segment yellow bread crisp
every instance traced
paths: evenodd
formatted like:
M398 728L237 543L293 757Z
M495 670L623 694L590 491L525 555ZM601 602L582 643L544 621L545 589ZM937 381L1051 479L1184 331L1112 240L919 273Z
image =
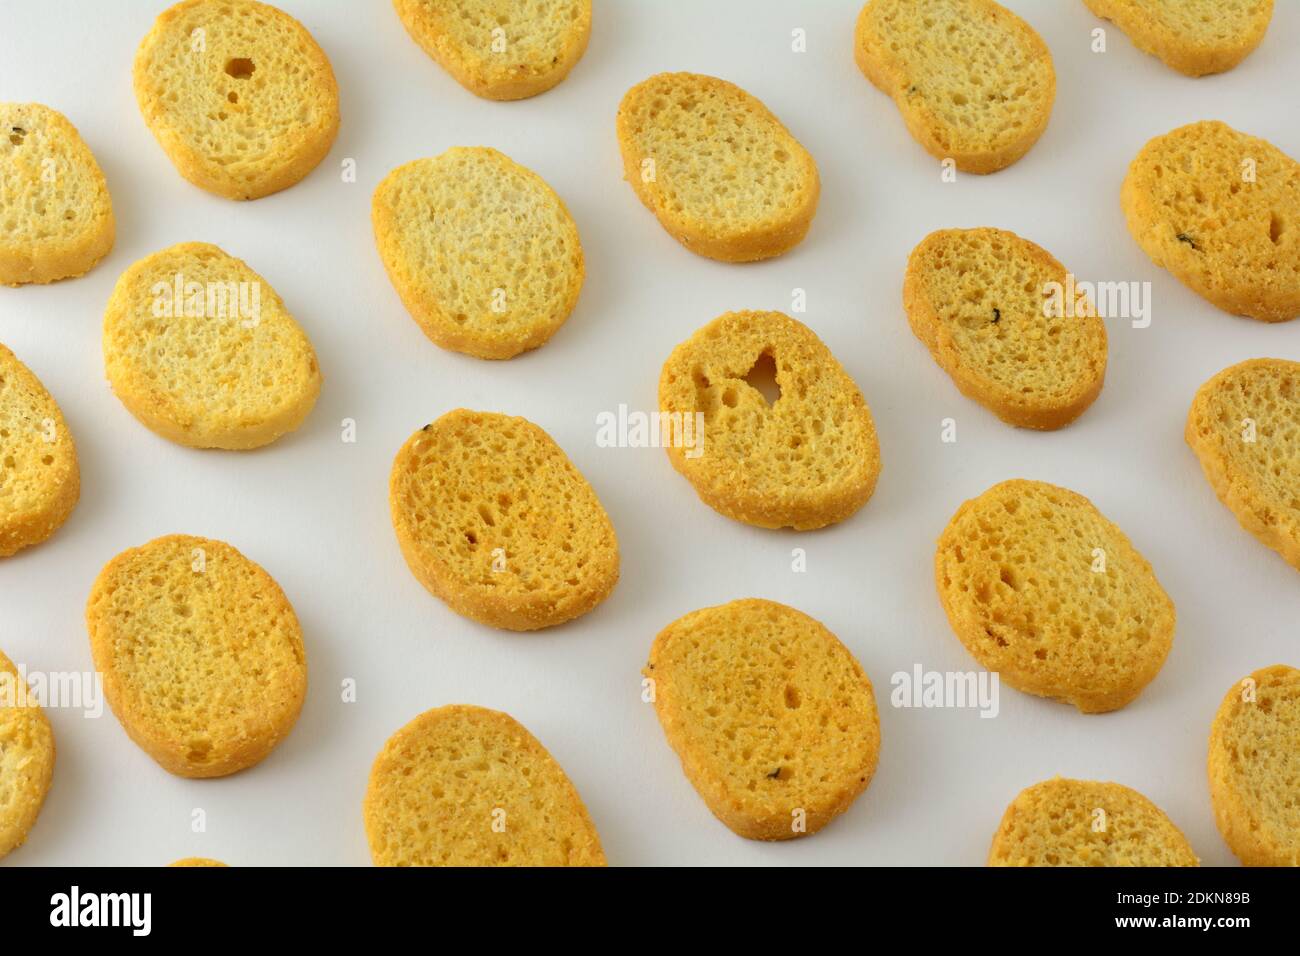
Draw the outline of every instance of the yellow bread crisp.
M391 472L389 499L393 524L402 553L417 581L461 615L494 627L524 631L553 626L587 613L608 596L619 579L619 552L616 534L594 490L551 437L540 427L522 418L457 408L414 433L397 453Z
M307 689L307 670L300 626L286 595L267 572L225 542L198 537L173 534L122 552L106 565L95 582L87 601L86 618L95 668L103 677L105 698L130 738L166 770L181 777L204 778L228 775L258 763L290 732L299 714Z
M329 60L304 26L278 8L251 0L183 0L161 13L138 49L132 71L136 100L149 128L184 179L209 192L232 200L254 200L296 184L321 162L334 142L339 126L338 88Z
M455 147L433 158L417 160L396 168L375 189L372 204L372 222L379 253L389 276L406 309L429 338L441 347L487 359L506 359L546 343L566 320L577 302L585 274L583 252L577 228L562 200L539 176L495 150L483 147Z
M871 413L859 389L821 340L806 326L779 312L728 312L703 327L674 349L660 373L659 403L671 426L667 450L671 464L689 480L703 501L727 517L760 527L814 529L845 519L859 509L873 493L882 462ZM775 401L763 392L764 386L775 393Z
M111 250L115 236L115 220L106 181L91 151L73 125L60 113L39 103L0 103L0 284L15 286L32 283L42 284L85 274Z
M1207 766L1211 798L1219 831L1234 854L1247 866L1300 866L1300 670L1284 665L1276 665L1258 670L1231 688L1223 699L1210 730Z
M180 867L184 868L195 867L213 867L224 868L229 866L226 863L209 858L193 857L180 859L168 865L171 867Z
M373 764L363 806L365 826L374 863L379 866L604 866L606 862L597 832L575 787L552 756L530 732L506 713L469 705L450 705L429 710L409 722L388 740Z
M629 89L619 105L616 124L625 177L645 206L657 216L663 228L690 250L709 258L731 262L760 260L783 254L803 240L815 214L821 189L817 167L811 155L758 99L728 81L692 73L661 73Z
M1243 134L1218 121L1205 121L1184 126L1149 141L1131 163L1120 193L1130 233L1157 266L1165 268L1192 290L1227 312L1270 322L1286 321L1300 315L1300 164L1265 140Z
M80 474L76 447L58 405L31 371L7 348L0 344L0 557L8 557L21 549L45 541L65 522L80 497Z
M145 257L130 267L118 281L104 314L103 345L106 374L115 394L136 418L157 434L179 444L198 448L249 449L265 445L298 427L314 406L323 381L311 343L272 287L244 262L207 243L183 243Z
M1300 481L1300 363L1279 359L1251 359L1219 372L1199 388L1189 410L1184 437L1199 459L1206 478L1222 503L1228 507L1245 529L1300 570L1300 503L1295 494Z
M1069 424L1091 405L1102 389L1107 361L1106 327L1089 300L1070 299L1072 282L1064 266L1041 247L1010 232L989 228L943 230L932 233L912 251L904 280L903 300L911 328L962 392L1014 426L1051 430ZM1050 289L1055 290L1055 298L1044 298Z
M0 859L23 844L38 816L50 786L55 762L55 742L49 721L12 661L0 651Z
M1173 643L1175 608L1146 561L1117 526L1110 522L1081 494L1039 481L1012 480L1000 483L960 507L940 537L934 560L939 597L954 632L977 661L1016 690L1073 704L1082 713L1097 713L1118 709L1133 700L1158 673Z
M561 82L585 53L591 30L592 0L392 0L397 13L411 37L459 83L478 96L493 100L517 100L543 93Z
M1200 862L1182 832L1154 803L1136 791L1116 783L1055 778L1031 786L1020 792L1007 809L994 836L988 859L988 866L1196 867Z
M845 810L869 784L877 766L881 738L872 684L850 651L821 623L793 608L767 600L746 599L689 613L666 627L655 639L643 674L668 741L681 760L683 771L715 816L736 833L750 839L785 840L816 832Z
M1098 16L1113 22L1128 35L1138 49L1156 56L1173 69L1194 77L1231 70L1257 47L1267 31L1273 11L1273 0L1084 0L1089 9Z
M1048 126L1055 95L1056 81L1051 53L1041 38L1023 19L991 0L869 0L859 14L854 37L855 60L867 79L893 99L913 137L935 158L953 161L959 170L980 174L992 173L1016 162L1032 147Z

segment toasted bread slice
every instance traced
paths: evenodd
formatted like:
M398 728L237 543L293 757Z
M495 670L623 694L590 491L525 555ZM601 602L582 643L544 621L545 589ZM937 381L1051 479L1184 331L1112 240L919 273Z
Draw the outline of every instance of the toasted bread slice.
M57 404L33 373L8 349L0 344L0 557L8 557L21 549L45 541L65 522L80 497L80 474L76 447Z
M1300 503L1295 492L1300 483L1300 438L1296 431L1300 418L1300 363L1277 359L1255 359L1236 364L1215 375L1196 392L1187 420L1184 437L1200 461L1204 474L1221 502L1228 507L1246 530L1300 571Z
M494 627L523 631L553 626L587 613L609 595L619 578L619 548L613 527L592 487L546 432L523 418L457 408L416 432L396 455L391 473L389 497L393 524L404 557L417 580L459 614Z
M992 173L1012 164L1026 154L1047 128L1055 96L1056 79L1051 54L1043 40L1025 21L992 0L869 0L860 12L854 37L856 64L875 86L893 98L912 136L935 158L953 161L959 170L980 174Z
M627 91L619 107L616 124L625 177L645 206L657 216L664 229L694 253L732 263L780 256L803 240L815 215L820 191L819 171L811 155L758 99L733 84L713 77L689 73L658 73Z
M41 104L0 103L0 242L0 284L12 286L47 283L85 274L111 250L115 236L115 219L105 179L89 148L64 115Z
M0 651L0 859L21 845L38 817L51 783L55 759L55 742L49 721L23 677L9 658Z
M943 230L932 233L911 252L902 293L910 327L964 395L984 405L1009 424L1033 429L1055 429L1069 424L1091 405L1102 389L1107 361L1107 339L1104 323L1089 300L1069 297L1071 285L1065 267L1041 247L1010 232L988 228ZM1056 291L1055 299L1044 299L1050 288Z
M338 87L328 58L302 24L276 7L251 0L183 0L161 13L138 49L132 72L137 103L149 128L184 179L209 192L232 200L254 200L296 184L316 167L332 147L339 125Z
M1231 688L1225 696L1211 726L1207 764L1211 798L1219 831L1234 854L1247 866L1300 866L1300 804L1296 801L1300 774L1300 670L1284 665L1276 665L1258 670Z
M668 424L667 452L672 465L690 481L703 501L725 516L759 527L813 529L844 520L871 498L882 464L871 412L857 386L818 337L806 326L779 312L740 311L723 314L676 347L663 366L659 387L660 409ZM774 402L761 389L776 392Z
M199 448L248 449L264 446L298 427L314 406L323 381L311 343L270 285L242 261L209 243L182 243L136 261L119 279L104 314L103 345L106 374L116 395L136 418L156 433L179 444Z
M546 343L575 307L585 276L584 257L577 228L562 200L539 176L494 149L456 147L434 158L412 161L392 171L376 188L372 203L372 223L379 252L389 276L407 310L430 339L444 348L488 359L506 359Z
M1021 792L1007 809L994 836L988 859L988 866L1023 866L1198 867L1200 862L1182 832L1155 804L1138 792L1117 783L1055 778L1030 786Z
M182 777L207 778L228 775L258 763L290 732L299 714L307 690L307 669L299 621L284 593L267 572L225 542L185 535L170 535L122 552L106 565L95 582L87 602L86 617L95 668L103 677L105 697L129 737L168 772Z
M606 862L597 832L575 787L553 757L527 729L505 713L468 705L450 705L427 711L404 726L387 741L373 764L364 801L365 826L374 863L379 866L604 866Z
M743 838L783 841L816 832L845 810L868 787L877 766L881 735L872 684L851 652L823 624L792 608L766 600L746 599L689 613L668 626L656 637L643 673L653 688L655 708L670 745L680 757L684 773L718 819Z
M1149 141L1132 162L1122 186L1122 203L1130 232L1150 258L1204 298L1227 312L1270 322L1286 321L1300 315L1300 164L1265 140L1243 134L1218 121L1204 121L1181 127Z
M1173 643L1175 608L1145 559L1134 549L1127 537L1083 496L1044 482L1013 480L1000 483L960 507L940 537L934 560L939 597L955 633L978 662L1017 690L1073 704L1082 713L1097 713L1118 709L1133 700L1158 673Z
M169 867L179 867L183 868L198 867L214 867L223 868L228 867L228 864L211 858L191 857L181 859L169 864Z
M535 96L561 83L584 54L591 31L592 0L533 0L527 4L512 0L393 0L396 11L411 37L464 87L478 96L492 100L516 100Z
M1156 56L1173 69L1193 77L1224 72L1236 66L1260 44L1270 23L1274 0L1242 0L1225 4L1222 0L1084 0L1090 10L1098 16L1113 22L1128 35L1138 49Z

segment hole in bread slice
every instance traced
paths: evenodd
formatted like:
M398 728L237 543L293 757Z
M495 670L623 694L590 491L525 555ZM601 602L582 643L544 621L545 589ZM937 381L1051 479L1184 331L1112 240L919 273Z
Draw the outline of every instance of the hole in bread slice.
M781 389L777 379L777 370L774 357L769 350L765 350L758 357L744 379L746 383L760 393L769 407L781 398Z
M233 58L228 60L225 66L225 72L232 77L239 79L248 79L252 75L256 68L254 63L251 59L245 58Z

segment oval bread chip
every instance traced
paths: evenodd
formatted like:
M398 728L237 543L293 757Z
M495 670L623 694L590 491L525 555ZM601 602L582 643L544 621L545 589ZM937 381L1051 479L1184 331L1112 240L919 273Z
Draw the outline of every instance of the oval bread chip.
M374 863L379 866L604 866L606 862L597 832L575 787L553 757L527 729L505 713L474 706L450 705L427 711L405 725L387 741L373 764L364 801L365 826Z
M307 670L300 625L285 594L267 572L225 542L193 536L170 535L122 552L106 565L94 583L85 611L95 669L102 674L106 699L130 738L166 770L181 777L204 778L228 775L258 763L290 732L299 714L307 690Z
M270 285L242 261L207 243L182 243L146 257L130 267L118 281L104 314L103 345L106 373L116 395L136 418L156 433L179 444L199 448L249 449L265 445L300 426L316 402L322 379L310 341Z
M576 226L559 196L537 175L494 149L455 147L434 158L413 161L395 169L376 188L372 203L372 221L378 250L390 278L405 307L428 337L441 347L487 359L506 359L546 343L566 320L577 302L585 274L583 251Z
M0 859L23 844L39 814L51 784L56 752L52 729L45 714L20 673L11 660L0 651Z
M869 0L859 14L854 39L856 63L869 80L893 99L913 137L935 158L953 161L958 169L977 174L993 173L1019 160L1036 142L1048 126L1055 95L1056 81L1051 53L1036 31L1011 11L990 0Z
M209 858L192 857L177 860L168 866L174 868L209 867L226 868L229 864Z
M80 498L80 470L75 444L58 406L35 375L7 348L0 344L0 557L8 557L21 549L45 541L65 522Z
M1130 233L1156 265L1166 269L1195 292L1226 312L1270 322L1286 321L1300 315L1300 164L1265 140L1243 134L1220 122L1210 121L1186 125L1149 141L1130 165L1120 193Z
M85 274L111 250L115 236L115 219L106 181L93 155L75 127L60 113L39 103L0 103L0 284L15 286L31 283L42 284Z
M991 844L988 866L1025 866L1198 867L1200 862L1183 834L1161 810L1142 794L1117 783L1056 778L1033 785L1022 791L1007 809Z
M193 184L216 195L235 200L254 200L296 184L317 166L332 146L339 127L338 87L328 58L303 25L278 8L251 0L183 0L161 13L137 50L133 70L135 95L146 124L182 176Z
M1084 0L1089 9L1098 16L1113 22L1128 35L1138 49L1156 56L1173 69L1193 77L1224 72L1236 66L1260 44L1270 23L1273 10L1273 0L1141 0Z
M1090 301L1072 293L1074 280L1063 266L1043 248L1010 232L980 227L934 231L911 252L904 285L904 303L911 328L963 394L990 409L1004 421L1023 428L1054 429L1069 424L1091 405L1102 389L1107 361L1106 327Z
M586 50L591 30L592 0L415 0L394 0L394 7L411 37L464 87L479 96L493 100L517 100L540 94L562 82Z
M749 839L785 840L816 832L849 807L870 782L878 762L880 731L872 685L851 652L821 623L795 609L767 600L746 599L689 613L668 626L655 639L644 674L653 688L655 709L670 745L680 758L684 773L717 818L738 834Z
M1158 673L1172 645L1176 610L1146 561L1123 533L1080 494L1044 482L1013 480L1000 483L960 507L940 537L934 559L938 594L953 630L975 659L1017 690L1070 703L1086 714L1115 710L1132 701Z
M522 631L553 626L587 613L609 595L619 578L619 548L613 527L592 487L545 431L523 418L457 409L419 430L400 449L392 467L389 498L393 524L404 557L417 580L459 614L494 627Z
M714 77L689 73L660 73L629 89L619 106L616 124L625 177L645 206L657 216L664 229L694 253L732 263L780 256L803 240L815 215L820 191L819 171L811 155L758 99L733 84Z
M848 518L872 496L881 465L879 448L870 410L854 382L812 330L780 312L726 312L675 348L663 367L659 387L660 411L667 416L667 451L672 465L690 481L702 500L727 517L765 528L815 529Z

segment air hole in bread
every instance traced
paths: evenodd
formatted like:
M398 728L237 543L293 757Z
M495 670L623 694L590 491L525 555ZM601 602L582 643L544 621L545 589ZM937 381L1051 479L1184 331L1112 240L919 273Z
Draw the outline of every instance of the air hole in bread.
M777 378L777 372L775 360L770 351L764 351L758 357L745 377L746 383L760 393L769 407L781 398L781 390Z
M238 79L249 79L255 70L255 65L251 59L245 58L233 58L228 60L224 68L226 73L232 77Z
M11 127L10 142L14 145L22 145L26 134L26 132L23 128L15 126L16 127Z
M1270 222L1269 235L1271 240L1275 245L1279 243L1284 226L1282 220L1275 212L1270 215Z

